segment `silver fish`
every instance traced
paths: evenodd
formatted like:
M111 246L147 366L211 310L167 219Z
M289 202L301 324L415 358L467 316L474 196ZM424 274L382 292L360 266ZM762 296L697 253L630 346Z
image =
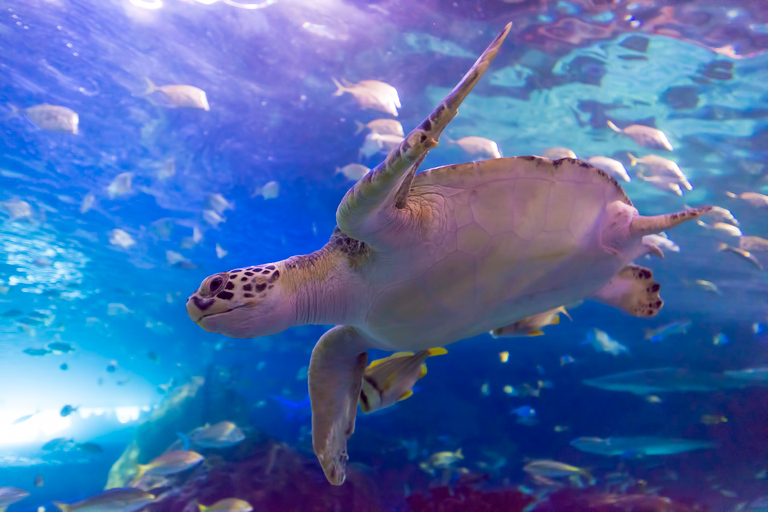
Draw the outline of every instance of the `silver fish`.
M609 438L587 437L580 437L570 443L573 447L581 451L608 456L637 456L670 455L696 450L715 448L717 443L709 441L684 439L653 437L613 437Z
M38 127L44 130L59 133L78 134L79 117L77 113L66 107L47 104L42 104L24 109L13 108L12 116L23 114Z

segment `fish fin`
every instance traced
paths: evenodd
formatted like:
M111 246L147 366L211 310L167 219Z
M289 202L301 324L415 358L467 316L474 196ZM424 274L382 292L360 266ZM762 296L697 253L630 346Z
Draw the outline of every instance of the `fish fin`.
M193 500L194 504L195 503L199 510L199 512L206 512L210 508L197 502L197 500Z
M565 315L570 321L573 321L571 316L570 315L567 311L564 305L557 309L559 311Z
M545 334L542 330L534 330L528 332L527 335L528 336L530 337L541 336Z
M420 373L418 379L420 379L427 375L427 367L425 363L422 363L420 370Z
M559 325L560 321L559 315L556 316L555 315L549 325Z
M632 167L636 166L639 160L633 155L629 152L628 155ZM644 177L643 170L641 169L638 173L639 176Z
M364 124L359 121L355 120L356 130L355 135L357 135L361 133L362 131L366 129L366 125Z
M656 315L663 304L659 294L660 285L654 281L652 271L646 268L634 265L627 265L609 283L595 294L593 298L606 304L619 308L636 317L648 317Z
M150 94L160 89L152 82L150 78L146 77L145 78L148 86L146 90L145 90L143 94L146 95Z
M619 129L614 123L609 120L608 119L607 124L613 131L614 131L618 133L623 133L623 130Z
M179 437L183 444L183 450L187 450L190 448L191 444L189 437L182 433L178 432L175 434Z
M70 505L60 502L56 501L52 501L52 504L56 507L62 512L69 512L73 509ZM0 512L4 512L6 508L7 507L1 507Z
M366 351L368 344L365 338L352 326L336 326L324 334L313 348L309 368L309 392L312 410L312 429L313 449L329 482L334 485L341 485L346 480L347 441L354 431L359 397L368 357Z
M412 390L408 390L402 394L398 399L398 401L401 401L406 399L412 396L413 395L413 391Z
M718 246L718 251L725 251L729 249L729 247L727 243L719 243Z
M464 459L464 457L462 453L462 448L456 449L455 456L460 459Z
M435 348L429 349L427 351L427 357L429 357L448 354L448 352L445 348L439 347Z
M738 196L732 192L726 191L726 195L731 198L737 198Z
M339 96L347 92L347 88L343 85L336 79L332 78L333 83L336 85L337 89L333 94L332 96Z

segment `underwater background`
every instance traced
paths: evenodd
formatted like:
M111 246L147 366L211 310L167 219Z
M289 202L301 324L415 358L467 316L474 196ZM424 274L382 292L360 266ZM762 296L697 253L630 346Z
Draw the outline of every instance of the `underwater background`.
M139 485L157 499L151 504L108 510L191 511L225 498L245 499L256 510L768 510L768 235L768 7L761 1L546 0L462 1L267 0L261 3L208 0L0 0L0 144L0 505L14 511L57 510L51 501L74 503L109 489ZM396 118L408 134L450 91L505 23L514 25L500 52L421 169L487 158L459 144L469 135L495 141L503 156L542 155L550 148L569 148L581 159L606 156L624 165L632 181L618 180L642 215L653 215L713 204L732 213L675 228L663 246L665 257L637 262L652 269L665 303L658 316L645 320L588 300L571 306L542 336L493 339L489 334L450 345L447 354L427 359L428 372L407 400L372 415L358 414L346 484L332 488L312 453L307 377L310 352L327 326L302 326L262 339L234 339L204 332L188 318L184 302L206 276L219 272L312 252L325 244L334 228L336 207L357 178L348 163L376 167L388 150L358 124L395 116L363 106L352 93L336 95L335 81L379 80L395 87L402 105ZM146 464L203 426L234 422L245 437L224 446L194 448L206 458L181 471L137 481L137 463ZM675 161L693 188L678 193L653 187L653 166L634 160L651 154ZM637 125L655 128L664 133L675 150L649 149L609 127ZM631 439L611 453L579 448L578 438ZM167 85L192 85L205 93L186 105ZM541 460L568 464L573 470L536 472L529 464ZM5 486L30 493L18 503ZM370 360L390 354L372 350Z

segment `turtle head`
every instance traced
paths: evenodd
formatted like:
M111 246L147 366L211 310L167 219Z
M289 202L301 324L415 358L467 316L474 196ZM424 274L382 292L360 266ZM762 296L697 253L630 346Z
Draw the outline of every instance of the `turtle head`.
M197 291L188 298L186 304L187 312L191 319L206 331L213 332L236 338L249 338L265 336L279 333L294 325L295 309L282 284L281 277L281 267L278 263L244 268L211 275L203 281Z

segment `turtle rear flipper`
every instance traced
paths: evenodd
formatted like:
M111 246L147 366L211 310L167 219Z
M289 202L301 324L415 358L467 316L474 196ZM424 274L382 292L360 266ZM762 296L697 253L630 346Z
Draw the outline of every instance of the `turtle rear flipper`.
M442 132L458 113L458 108L488 68L511 28L511 22L501 31L459 83L420 125L415 129L393 150L389 154L384 161L362 179L347 193L337 209L336 217L339 228L348 236L375 246L377 241L376 233L391 222L405 205L411 182L421 162L429 151L438 145L438 140Z
M652 270L635 265L627 265L608 284L597 292L593 298L604 303L621 309L634 316L641 317L648 317L656 315L663 304L659 294L660 285L653 280Z
M347 439L353 434L364 369L367 365L366 341L355 328L347 326L338 326L323 334L313 350L309 367L309 392L312 409L312 425L313 449L329 482L334 485L344 484L347 458Z

